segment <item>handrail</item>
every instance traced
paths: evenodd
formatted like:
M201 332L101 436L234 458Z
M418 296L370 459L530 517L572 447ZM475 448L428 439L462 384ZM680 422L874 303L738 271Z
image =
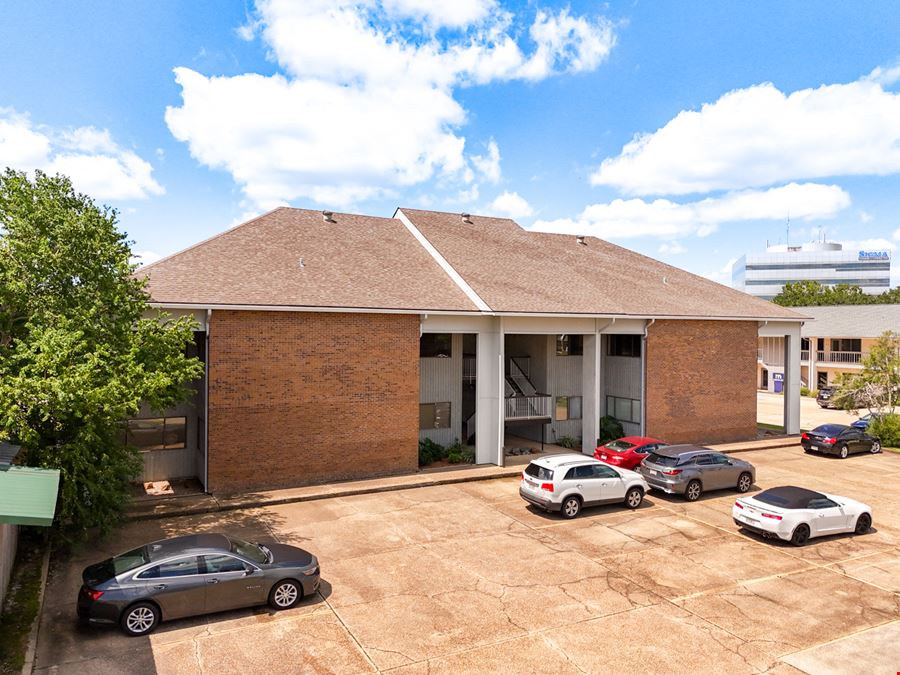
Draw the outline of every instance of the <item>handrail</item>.
M544 419L550 418L552 397L548 394L536 393L536 394L524 396L509 396L505 398L505 420Z

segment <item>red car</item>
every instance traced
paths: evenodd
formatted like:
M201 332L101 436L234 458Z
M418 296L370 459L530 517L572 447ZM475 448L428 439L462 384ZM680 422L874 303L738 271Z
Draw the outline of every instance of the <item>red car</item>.
M628 436L607 443L596 448L594 457L608 464L630 470L634 470L649 454L660 447L664 447L669 444L652 438L632 436Z

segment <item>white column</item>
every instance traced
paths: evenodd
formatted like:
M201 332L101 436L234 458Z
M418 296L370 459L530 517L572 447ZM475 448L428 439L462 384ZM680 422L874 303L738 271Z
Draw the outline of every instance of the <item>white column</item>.
M503 417L504 343L500 318L491 319L490 328L477 332L476 365L476 463L481 464L490 463L503 465Z
M809 348L808 375L808 388L811 390L817 390L817 353L816 349L817 343L817 338L813 336L809 336Z
M801 401L800 390L801 386L800 377L800 358L801 346L800 323L791 326L791 332L784 336L784 428L786 434L798 434L800 430L800 419Z
M601 340L598 334L583 336L582 409L582 453L592 455L596 447L597 436L599 432L600 406L600 362L600 346Z

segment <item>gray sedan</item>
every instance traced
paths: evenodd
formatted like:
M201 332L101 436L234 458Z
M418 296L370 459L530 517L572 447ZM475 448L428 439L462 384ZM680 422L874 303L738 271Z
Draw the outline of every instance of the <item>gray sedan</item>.
M154 630L160 621L269 603L275 609L289 609L303 598L315 594L320 582L320 568L315 556L299 548L281 544L257 544L220 534L201 534L156 541L85 568L77 603L78 617L84 621L119 625L126 634L134 636L147 634Z
M696 501L705 491L730 488L742 493L747 492L755 481L755 467L746 461L714 451L709 448L691 445L673 445L659 448L642 461L637 470L645 479L651 488L674 494L683 494L688 501Z

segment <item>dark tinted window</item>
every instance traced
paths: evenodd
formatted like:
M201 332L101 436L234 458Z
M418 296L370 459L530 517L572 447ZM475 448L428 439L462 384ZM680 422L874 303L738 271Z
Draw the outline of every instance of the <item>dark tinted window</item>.
M231 556L225 555L207 555L203 557L205 568L207 573L241 572L246 569L243 562Z
M817 498L810 500L808 508L813 509L821 509L837 507L840 506L835 502L826 498Z
M611 450L621 452L629 449L635 447L635 444L625 441L621 440L618 440L607 443L604 447L605 447Z
M811 432L818 435L833 436L840 435L845 429L844 425L826 424L817 427Z
M231 550L259 564L268 562L268 555L259 545L235 538L231 538Z
M420 358L435 357L450 358L452 353L451 344L451 333L424 333L420 339Z
M140 547L114 557L111 561L114 574L109 576L116 576L150 562L144 547Z
M720 454L712 455L712 463L719 465L726 465L730 463L730 459L725 455Z
M700 455L692 458L693 462L694 463L701 466L707 466L712 465L716 463L711 455ZM686 464L691 462L691 459L686 459L684 463Z
M191 557L180 558L158 565L159 574L159 578L186 576L200 574L198 556L189 556Z
M526 467L525 472L527 475L542 481L552 481L553 477L553 471L544 467L539 466L533 463L531 463Z
M617 478L621 476L613 469L607 466L603 465L596 465L593 467L595 476L599 478Z
M581 478L594 478L594 471L592 466L587 465L583 466L575 467L575 477L580 479Z
M611 356L641 357L641 335L610 335L607 343L608 345L607 354Z
M661 455L652 452L644 461L662 466L673 467L678 464L678 458Z
M851 439L859 438L861 433L858 429L851 427L843 432L841 435L842 438Z

